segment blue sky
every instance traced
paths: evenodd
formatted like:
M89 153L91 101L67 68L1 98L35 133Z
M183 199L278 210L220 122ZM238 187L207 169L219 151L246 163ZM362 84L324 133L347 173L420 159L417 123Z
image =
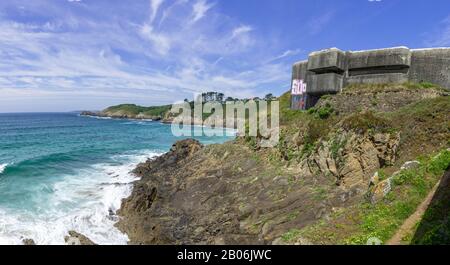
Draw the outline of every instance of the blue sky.
M348 50L369 49L405 45L411 48L450 46L450 2L446 0L421 1L403 0L211 0L1 0L0 5L0 112L96 110L120 103L134 103L144 105L165 104L192 97L194 93L213 90L224 92L228 96L239 97L262 96L270 92L278 95L289 89L292 63L306 58L311 51L332 47Z

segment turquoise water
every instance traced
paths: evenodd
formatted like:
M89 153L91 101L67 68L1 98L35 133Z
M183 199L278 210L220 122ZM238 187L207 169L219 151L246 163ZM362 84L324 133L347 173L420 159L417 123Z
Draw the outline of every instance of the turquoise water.
M74 113L37 113L33 114L0 114L0 244L21 244L23 238L31 238L39 244L63 244L65 236L70 229L84 234L98 244L125 244L128 238L114 227L118 217L114 214L120 207L121 200L130 195L132 187L130 183L137 178L129 173L138 163L167 151L174 142L181 139L172 135L171 126L149 121L119 120L82 117ZM218 143L230 140L230 137L205 137L195 137L205 144Z

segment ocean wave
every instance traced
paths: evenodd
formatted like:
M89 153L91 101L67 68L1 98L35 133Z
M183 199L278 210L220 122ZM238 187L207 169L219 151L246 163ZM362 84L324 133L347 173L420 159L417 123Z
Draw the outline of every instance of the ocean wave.
M130 120L130 121L122 123L124 125L142 125L149 126L147 125L152 125L154 124L150 123L152 121L141 120L143 121L139 120Z
M0 164L0 174L2 174L8 165L8 163L4 163L6 164Z
M150 158L161 154L152 150L138 153L112 156L112 162L96 164L86 169L80 170L75 174L65 176L50 186L52 193L45 206L38 213L21 210L0 209L0 244L22 244L22 240L26 238L32 239L38 244L60 245L65 244L64 238L71 229L86 236L98 244L124 244L128 243L128 237L117 229L114 225L118 220L116 213L120 208L122 200L130 196L132 189L132 183L139 178L130 173L138 163Z
M80 115L78 116L92 118L96 119L107 120L114 119L111 117L104 117L100 116L86 115Z

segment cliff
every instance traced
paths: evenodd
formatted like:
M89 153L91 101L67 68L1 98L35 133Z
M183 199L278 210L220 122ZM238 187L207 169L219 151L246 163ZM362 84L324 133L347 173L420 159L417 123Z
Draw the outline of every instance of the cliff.
M131 196L125 200L119 213L121 219L117 226L129 235L131 244L364 244L374 238L386 243L434 187L450 164L450 129L450 98L437 89L413 91L408 87L386 85L375 90L353 87L352 91L358 95L358 101L354 100L355 95L343 93L322 98L316 107L308 111L290 111L290 93L280 97L281 119L281 139L278 147L269 149L260 148L258 138L243 137L224 144L204 146L193 140L178 141L167 154L139 165L133 172L142 178L136 182ZM431 229L435 238L448 238L449 229ZM372 102L382 94L382 98L391 99L387 105ZM414 230L404 243L412 243Z

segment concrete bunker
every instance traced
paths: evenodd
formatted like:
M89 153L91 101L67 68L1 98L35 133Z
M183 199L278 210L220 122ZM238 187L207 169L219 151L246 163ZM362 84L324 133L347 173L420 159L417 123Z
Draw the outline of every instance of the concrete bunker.
M294 64L292 74L291 109L308 109L314 106L321 97L326 94L334 94L339 92L347 86L353 84L395 83L414 82L430 82L450 89L450 48L419 49L413 50L406 47L393 47L393 48L359 51L344 51L334 48L313 52L309 54L308 60L298 62Z

